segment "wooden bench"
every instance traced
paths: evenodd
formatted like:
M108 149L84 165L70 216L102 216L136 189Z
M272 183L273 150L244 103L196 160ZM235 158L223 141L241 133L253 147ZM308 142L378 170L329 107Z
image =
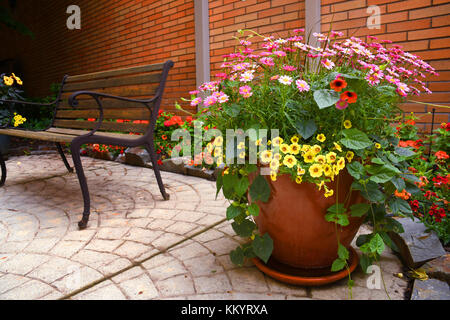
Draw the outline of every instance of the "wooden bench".
M149 153L159 188L164 200L168 200L169 196L165 191L157 163L153 136L159 109L169 70L173 66L173 62L169 60L164 63L91 73L73 76L64 76L58 96L54 102L47 104L42 104L10 100L0 100L0 102L9 104L11 110L15 103L34 107L53 107L53 118L51 124L47 129L40 131L33 131L7 127L0 129L0 134L54 142L63 161L69 172L73 172L64 154L61 143L70 143L72 158L81 188L84 202L84 208L82 218L78 224L80 229L86 228L89 219L90 209L90 196L80 157L80 147L84 144L103 144L129 147L144 146ZM2 174L0 182L0 187L4 184L6 177L6 166L4 160L0 152L0 163ZM130 122L116 121L119 119L134 120ZM141 135L129 135L130 131Z

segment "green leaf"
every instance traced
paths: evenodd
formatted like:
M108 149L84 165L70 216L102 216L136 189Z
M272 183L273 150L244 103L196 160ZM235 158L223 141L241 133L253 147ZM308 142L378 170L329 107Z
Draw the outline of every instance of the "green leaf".
M355 178L356 179L360 179L363 174L364 176L364 168L362 164L356 161L354 161L347 165L347 170L351 176Z
M341 270L345 267L346 263L346 261L340 258L337 258L333 263L331 269L332 272L335 272Z
M318 90L314 91L314 99L319 107L319 109L323 109L331 106L335 104L339 101L340 97L339 93L333 90L325 89L320 89L322 90Z
M364 149L372 145L372 143L368 137L365 133L355 128L350 128L352 129L347 129L342 131L344 137L340 140L342 144L346 147L350 149L356 149L354 150Z
M401 191L406 188L405 181L400 177L394 177L389 181L391 181L397 190Z
M367 269L371 264L372 266L372 258L371 258L366 254L362 254L360 258L360 265L364 273L367 273Z
M338 256L343 260L348 260L349 256L349 253L348 249L341 244L339 242L338 251Z
M265 263L267 263L273 250L273 241L268 234L269 233L267 233L262 236L256 235L254 240L252 244L254 253Z
M241 247L237 247L236 249L230 252L230 258L233 264L240 266L242 266L244 262L244 252Z
M360 247L365 244L369 242L372 235L373 234L361 234L363 235L359 235L356 241L356 244L359 248Z
M217 201L217 197L219 193L222 188L223 184L223 179L222 175L223 169L222 172L221 170L217 176L216 183L216 193L215 198Z
M369 244L369 248L370 248L372 252L376 252L376 253L380 254L384 251L385 247L384 242L381 236L377 233L376 233L374 237L370 240Z
M355 204L350 207L350 215L353 217L361 217L366 214L370 207L370 205L366 203L358 203L360 204Z
M238 182L235 187L235 190L238 195L239 196L243 196L247 191L250 183L247 177L242 177Z
M223 190L224 196L228 199L230 199L231 198L234 191L234 186L238 183L238 179L237 175L234 175L230 173L225 175L224 174L222 181L223 186Z
M253 232L256 228L256 224L248 219L244 219L241 223L233 222L232 225L233 230L241 237L246 238L251 236Z
M346 210L344 204L340 203L336 203L338 204L334 204L327 209L327 213L328 212L339 214L345 213Z
M250 187L249 192L252 202L259 200L264 201L262 202L267 202L270 196L270 187L268 183L264 177L260 175L258 175L253 182Z
M255 203L252 203L248 208L248 210L250 214L250 215L254 216L258 216L260 211L260 210L259 206Z
M233 219L237 217L243 213L243 209L239 206L235 206L231 205L227 208L226 213L227 220L229 220Z
M398 169L390 165L385 165L381 166L375 166L371 167L368 171L371 175L370 180L376 183L384 183L391 180L394 177L399 173Z
M396 147L395 149L395 153L398 155L406 157L414 156L415 154L415 152L408 148Z
M224 112L231 117L235 117L238 116L241 110L241 107L237 104L232 104L229 106L225 106L224 108Z
M381 232L379 233L383 240L385 244L389 247L394 251L397 252L399 252L399 248L397 246L392 240L386 232Z
M337 217L337 221L336 223L342 226L346 226L350 224L347 214L338 214Z
M353 182L352 187L352 188L360 191L362 196L368 200L372 202L384 202L385 198L385 195L379 189L378 184L372 181L369 181L365 186L358 182Z
M311 137L317 130L317 126L314 121L315 120L309 119L311 120L298 120L295 125L295 129L297 130L298 134L300 134L303 139L307 139Z
M379 158L374 158L370 161L375 164L379 164L381 165L385 164L385 162Z
M404 200L397 197L393 197L388 203L388 204L390 208L394 214L403 213L407 214L412 212L411 208L408 202Z

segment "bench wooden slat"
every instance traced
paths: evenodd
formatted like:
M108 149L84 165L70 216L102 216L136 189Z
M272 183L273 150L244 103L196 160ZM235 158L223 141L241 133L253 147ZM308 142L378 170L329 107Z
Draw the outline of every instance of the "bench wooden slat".
M113 99L102 99L102 105L104 110L111 109L123 109L144 108L144 103L127 102L119 100ZM81 110L82 109L98 109L97 102L93 99L82 100L80 95L79 104L78 106L74 108L68 104L67 99L63 99L60 104L59 107L60 110L67 109ZM153 108L153 103L150 103L149 106Z
M55 133L43 131L32 131L13 129L0 129L0 134L4 134L17 137L33 139L48 141L53 142L57 142L70 143L76 137L73 135L68 135L59 133Z
M118 69L91 73L81 75L71 76L66 80L67 83L100 79L110 77L121 76L125 75L149 72L161 70L163 69L164 63L160 63L156 64L146 65L141 66L125 68Z
M147 124L140 124L128 122L126 123L120 123L109 121L104 121L99 129L101 130L108 131L127 132L145 133L148 126ZM56 127L68 128L83 129L94 129L98 122L85 121L67 120L55 119L53 126Z
M62 128L49 128L46 132L54 133L57 134L61 134L69 136L77 136L84 135L90 132L89 130L81 130ZM140 136L138 135L132 135L123 133L119 133L105 132L100 131L95 133L97 135L111 137L125 139L129 140L133 140Z
M150 111L146 108L135 108L131 109L105 109L103 113L103 119L117 119L140 120L150 120ZM86 119L91 118L99 118L99 109L87 109L79 110L75 109L71 110L67 109L63 110L61 109L56 112L56 119L77 119L82 118Z
M117 87L131 85L136 85L154 83L159 83L161 79L161 74L160 73L156 74L150 74L127 77L124 77L108 79L103 79L84 82L70 83L66 84L63 89L63 92L71 92L83 90L88 90L106 88Z

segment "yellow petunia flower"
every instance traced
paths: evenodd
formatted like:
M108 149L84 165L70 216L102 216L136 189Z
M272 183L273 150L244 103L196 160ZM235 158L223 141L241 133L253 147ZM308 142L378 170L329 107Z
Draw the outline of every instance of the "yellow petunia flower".
M326 140L326 136L324 134L321 134L317 135L316 139L321 142L324 142Z
M354 153L351 151L347 151L346 155L345 156L348 162L350 163L354 157Z
M303 155L304 161L306 163L313 163L315 158L315 153L311 150L307 152Z
M375 143L375 148L380 149L381 147L382 146L378 143Z
M326 162L326 157L322 155L319 155L315 157L315 162L319 163L320 164L325 164Z
M223 155L222 148L215 148L214 151L214 157L219 157Z
M290 148L288 144L282 143L280 146L280 151L284 153L285 154L289 153L290 152Z
M337 162L337 167L340 171L341 170L345 168L345 159L342 157L340 157Z
M346 129L350 129L352 126L352 124L350 120L345 120L343 124Z
M280 161L281 161L281 157L282 158L280 154L279 153L275 153L273 156L273 159Z
M274 159L270 162L270 167L272 171L277 171L279 167L279 163L280 164L278 160Z
M297 184L301 184L302 182L302 177L301 176L297 176L295 181L296 181Z
M272 139L272 145L275 146L280 146L281 142L282 144L284 140L280 137L275 137L277 138Z
M326 156L327 163L331 163L330 164L335 162L336 160L337 155L336 154L335 152L329 152Z
M275 172L271 172L271 179L272 181L276 181L277 179L277 173Z
M304 169L299 166L297 168L297 175L300 176L304 175L306 171L304 170L306 169Z
M215 138L214 141L214 145L217 146L222 146L223 144L223 137L221 136L219 136Z
M325 183L326 182L322 180L321 182L316 184L318 188L319 192L321 190Z
M310 145L306 145L306 144L302 146L301 151L305 153L309 151L311 148L311 146Z
M255 142L256 147L257 146L260 146L262 141L260 140L262 139L257 139Z
M298 143L293 143L290 146L290 148L289 152L294 155L297 155L300 151L300 145L296 144Z
M298 144L299 140L299 137L297 136L293 136L291 139L291 143L296 144Z
M319 145L318 145L314 145L311 150L313 151L316 156L322 149Z
M318 177L322 176L323 172L322 166L319 164L313 164L309 169L310 176L314 178L318 178Z
M266 150L262 152L260 157L262 162L266 164L270 162L272 159L272 151L270 150Z
M3 80L5 84L5 85L9 86L13 85L14 81L15 80L11 77L4 76L3 79Z
M245 147L245 143L244 142L240 142L237 147L237 149L244 149Z
M20 86L21 85L23 84L22 80L13 73L12 72L12 76Z
M333 171L331 166L328 164L324 164L322 168L325 176L330 177L333 175Z
M340 152L342 152L342 149L340 145L335 142L333 142L335 149L339 151Z
M297 161L295 157L291 155L288 155L284 158L283 163L283 164L289 168L291 168L297 164Z
M244 159L246 155L246 153L247 152L244 151L240 152L239 157L240 159Z
M327 198L333 195L334 194L334 190L330 189L326 189L325 192L324 196Z

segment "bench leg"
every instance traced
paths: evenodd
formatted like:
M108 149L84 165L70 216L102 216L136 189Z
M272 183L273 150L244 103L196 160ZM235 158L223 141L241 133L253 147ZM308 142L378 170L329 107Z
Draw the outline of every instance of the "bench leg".
M150 144L151 145L146 145L146 148L150 156L157 181L160 191L164 199L165 200L169 200L170 198L169 194L166 193L165 188L163 184L160 172L154 147L154 145Z
M3 186L6 180L6 176L7 172L6 169L6 165L3 157L0 151L0 160L1 174L0 183L0 187Z
M75 168L77 174L81 189L84 203L84 207L82 219L79 221L78 225L81 230L86 228L89 219L90 211L90 199L88 187L86 179L84 173L81 161L80 152L80 147L82 146L77 143L72 143L71 146L72 157Z
M58 151L68 171L72 173L73 172L73 168L71 167L70 166L64 153L62 147L60 143L57 142L55 143Z

